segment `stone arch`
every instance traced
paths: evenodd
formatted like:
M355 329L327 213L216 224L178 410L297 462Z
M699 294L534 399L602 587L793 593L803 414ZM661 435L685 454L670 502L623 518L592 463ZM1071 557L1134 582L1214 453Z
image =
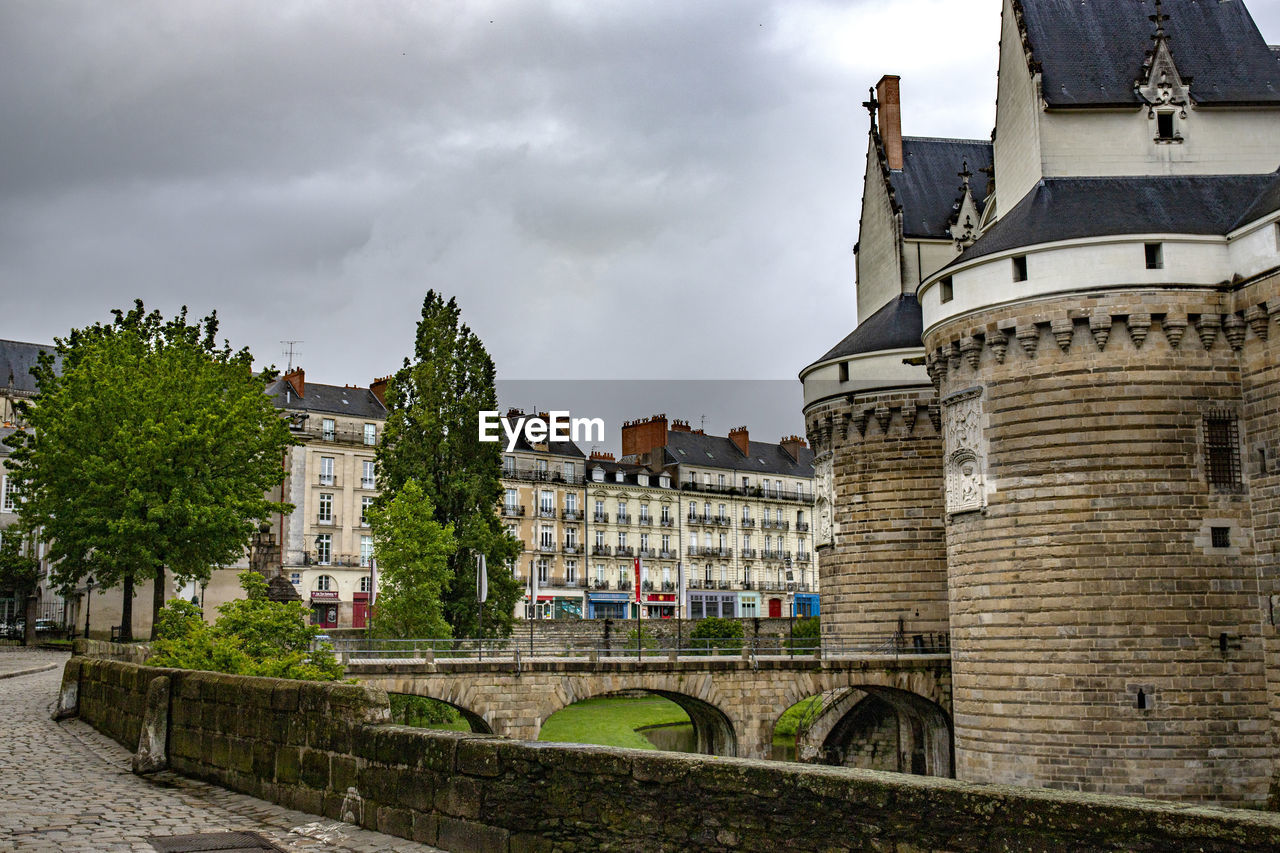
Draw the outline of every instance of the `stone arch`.
M923 775L954 777L954 753L953 728L949 716L941 706L915 693L895 688L867 685L850 689L827 709L807 740L814 758L822 763L853 766Z
M467 722L472 733L481 734L495 734L493 728L485 717L465 706L433 694L433 691L416 690L411 692L390 690L389 688L388 693L398 693L402 695L410 695L432 700L449 706L459 713Z
M566 679L544 706L538 719L538 730L551 715L571 705L589 699L631 691L642 691L661 696L679 705L689 717L695 732L697 753L733 757L738 755L738 739L733 721L722 709L726 704L709 676L699 676L693 679L674 678L659 674L646 674L630 678L613 677Z

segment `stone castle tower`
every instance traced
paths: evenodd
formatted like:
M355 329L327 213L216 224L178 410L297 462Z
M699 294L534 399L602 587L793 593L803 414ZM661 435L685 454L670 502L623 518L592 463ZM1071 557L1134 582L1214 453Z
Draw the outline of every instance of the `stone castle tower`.
M980 143L898 139L896 81L888 77L871 103L873 118L858 259L858 329L804 372L806 419L821 466L830 466L833 538L820 550L825 631L846 632L951 630L956 775L963 779L1239 804L1264 803L1277 772L1280 587L1280 183L1280 65L1241 2L1005 0L995 130L984 163ZM968 146L961 166L911 151Z

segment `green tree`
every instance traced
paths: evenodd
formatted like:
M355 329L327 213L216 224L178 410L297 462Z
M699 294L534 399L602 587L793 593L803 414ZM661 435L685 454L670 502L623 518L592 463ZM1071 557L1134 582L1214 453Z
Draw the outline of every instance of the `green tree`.
M189 325L185 308L168 322L138 301L130 312L115 311L115 321L76 330L56 342L62 357L61 372L47 353L34 370L40 393L22 408L31 428L5 439L14 447L11 464L23 481L19 516L48 543L54 583L66 591L90 573L103 587L124 586L124 638L130 640L134 581L153 580L153 627L163 605L167 571L180 578L207 579L213 566L230 564L242 555L256 522L290 506L263 497L283 481L282 452L295 441L263 391L271 373L253 374L251 353L215 343L218 327L216 313Z
M475 555L484 553L489 569L489 596L483 613L486 631L509 635L522 586L509 570L520 552L520 543L505 533L496 514L501 495L501 445L479 441L479 412L497 410L494 364L479 338L461 320L457 303L430 290L424 300L413 354L387 385L388 416L377 460L382 493L378 501L385 506L411 480L416 480L434 508L435 520L452 528L458 547L448 562L449 572L443 593L444 616L457 637L473 636L478 631L475 574Z
M444 638L451 636L451 628L444 615L444 591L450 579L449 559L458 551L451 526L440 524L435 518L435 508L416 480L409 480L387 501L370 512L378 572L378 584L373 626L375 634L386 637Z
M690 633L691 645L696 649L714 649L738 651L742 648L744 634L742 623L734 619L715 617L708 617L700 621Z
M38 561L30 553L30 537L18 526L5 529L0 545L0 592L9 592L13 597L25 622L23 645L30 645L35 641L36 601L35 594L38 582Z
M311 680L335 680L343 677L343 670L327 645L313 650L320 629L306 623L307 610L301 602L274 602L268 599L266 580L255 571L245 570L238 575L246 597L219 605L219 617L213 625L205 624L196 605L176 598L164 605L157 619L153 655L146 661L150 665L271 677Z

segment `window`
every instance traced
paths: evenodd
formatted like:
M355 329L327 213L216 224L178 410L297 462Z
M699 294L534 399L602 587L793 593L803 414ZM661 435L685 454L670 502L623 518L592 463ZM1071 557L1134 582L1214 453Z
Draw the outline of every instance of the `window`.
M362 464L362 488L367 489L374 489L376 486L375 473L375 463L371 460L365 460Z
M540 559L537 564L538 581L539 585L546 585L548 582L548 561L545 559Z
M838 377L840 382L847 382L849 379L849 366L848 362L840 362L838 366ZM744 489L746 485L745 478L744 479Z
M618 522L620 523L625 521L627 517L627 502L623 500L618 500L617 505L617 510Z
M577 571L576 560L566 560L565 565L565 579L568 584L574 584L577 580Z
M619 549L627 547L627 532L621 531L617 533L618 539L618 545Z
M322 493L319 495L318 518L318 522L322 524L332 524L333 520L332 510L333 506L333 494Z
M1277 250L1280 250L1280 222L1276 222L1274 226L1276 245Z
M376 444L377 429L376 424L370 423L364 424L363 433L364 444L368 446L372 446Z
M1230 490L1238 489L1240 485L1240 465L1238 441L1238 429L1236 416L1228 412L1216 411L1205 417L1204 426L1208 482L1213 487Z
M1027 259L1025 255L1019 255L1012 258L1013 282L1022 282L1026 281L1028 277L1027 268Z
M543 525L540 530L540 545L545 550L550 550L554 548L554 532L552 527L548 525Z
M336 588L336 584L333 578L327 575L321 575L316 578L314 588L317 591L332 591Z
M361 499L361 507L360 524L365 527L369 527L369 512L373 504L374 498L370 496L363 496Z
M1173 141L1177 138L1175 131L1174 113L1171 111L1161 111L1156 114L1157 126L1157 134L1156 139L1159 141Z
M726 475L722 474L718 474L718 488L724 489L726 485Z
M3 478L2 511L7 512L15 512L15 500L17 492L17 485L16 478L8 475Z
M331 486L335 485L335 476L334 472L335 466L335 461L334 457L321 457L320 462L320 467L319 484L325 486Z
M571 492L566 494L565 499L565 510L572 513L577 513L577 498L576 493Z
M595 533L595 547L600 548L604 546L605 539L605 535L604 531L596 530Z
M951 276L946 276L939 281L939 286L940 302L945 304L952 301L954 295L953 290L953 280Z
M301 584L301 572L291 572L290 575L290 582L296 586Z
M316 537L316 545L317 563L320 565L329 565L331 562L331 534L321 534ZM317 589L327 589L327 587L319 587L318 585ZM324 579L328 576L320 576Z
M336 437L336 429L335 420L331 418L324 418L322 421L322 439L326 441L334 441Z
M574 464L570 462L565 462L563 465L563 475L566 482L573 483L575 480L575 473Z
M604 564L597 564L595 568L597 582L603 584L605 581L605 568Z
M368 593L371 591L372 583L371 576L365 575L359 579L359 592Z
M649 520L649 505L644 503L640 504L639 517L641 524L647 524Z
M663 534L661 538L661 551L670 553L670 534Z
M594 513L596 522L601 522L607 520L607 517L604 511L604 504L603 500L596 500L594 503Z
M365 568L372 566L373 552L373 541L371 536L360 536L360 566Z
M641 533L640 536L640 546L639 546L642 551L647 551L649 548L649 533Z
M603 469L597 467L592 470L592 477L593 481L598 482L603 482L604 476Z
M554 495L552 491L543 489L540 493L540 510L545 515L554 515Z
M510 476L514 475L516 468L514 456L504 456L503 463L503 475Z
M1163 269L1163 255L1161 243L1144 243L1146 269Z
M507 488L504 493L504 507L509 512L514 512L518 504L518 490Z
M1225 527L1214 526L1210 528L1211 536L1211 546L1214 548L1231 548L1231 542L1230 527Z

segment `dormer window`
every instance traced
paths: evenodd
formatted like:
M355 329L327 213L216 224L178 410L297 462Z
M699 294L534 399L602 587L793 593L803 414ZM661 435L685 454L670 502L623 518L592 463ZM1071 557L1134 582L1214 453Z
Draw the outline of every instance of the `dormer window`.
M1144 246L1146 269L1163 269L1163 252L1161 243L1146 243Z
M939 281L940 303L947 303L952 301L954 295L953 290L953 281L951 276L946 276Z
M602 468L597 467L592 470L592 477L593 481L598 482L603 482L604 478L604 472Z
M1027 266L1027 259L1025 255L1020 255L1012 257L1013 282L1022 282L1026 281L1028 277Z
M1182 136L1177 132L1175 112L1171 110L1156 111L1156 132L1155 141L1165 143L1182 142Z
M615 482L620 483L624 482L624 474L621 470L615 473Z

